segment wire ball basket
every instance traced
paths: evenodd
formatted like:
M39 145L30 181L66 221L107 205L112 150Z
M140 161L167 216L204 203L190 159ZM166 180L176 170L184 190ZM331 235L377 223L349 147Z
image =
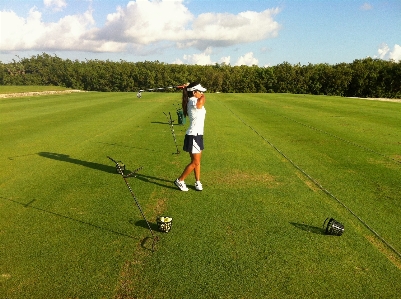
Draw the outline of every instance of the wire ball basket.
M116 164L116 169L117 173L122 174L125 170L125 164L123 162L119 161Z
M170 231L172 227L172 218L167 216L160 216L156 218L157 222L158 228L161 232L166 232L166 233Z
M326 234L340 236L343 234L344 230L344 225L337 221L333 218L326 218L326 219L324 222L323 227L326 227L326 230L325 229ZM326 224L326 223L327 221L327 227Z

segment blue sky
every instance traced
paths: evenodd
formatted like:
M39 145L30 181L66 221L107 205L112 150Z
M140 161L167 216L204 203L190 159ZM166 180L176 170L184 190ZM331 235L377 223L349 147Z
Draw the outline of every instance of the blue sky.
M293 64L324 63L334 64L369 57L401 61L401 0L373 0L369 1L347 0L247 0L137 0L133 1L113 0L11 0L0 2L0 61L9 62L17 57L28 57L45 52L66 59L78 60L93 59L120 61L158 61L167 63L204 64L227 63L234 65L248 65L271 66L286 62Z

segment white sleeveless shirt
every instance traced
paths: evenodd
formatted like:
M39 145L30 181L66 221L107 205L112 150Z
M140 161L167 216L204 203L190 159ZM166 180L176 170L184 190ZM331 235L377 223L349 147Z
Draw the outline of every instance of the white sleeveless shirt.
M206 112L206 110L203 105L201 109L196 108L196 104L198 99L196 97L192 97L188 99L187 109L188 117L190 122L190 126L186 132L187 135L191 135L195 136L198 135L203 135L204 133L204 124Z

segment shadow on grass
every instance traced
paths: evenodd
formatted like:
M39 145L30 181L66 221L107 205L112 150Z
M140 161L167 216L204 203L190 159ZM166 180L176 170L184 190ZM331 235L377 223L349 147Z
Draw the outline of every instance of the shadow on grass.
M137 173L136 176L136 178L142 181L150 183L166 188L173 189L177 189L177 188L173 186L173 180L168 180L161 178L156 177ZM169 183L169 185L168 185L164 183Z
M74 164L79 165L98 170L103 171L109 173L116 173L116 167L102 164L94 162L90 162L72 158L68 155L56 153L48 152L39 152L38 155L47 158L59 161L61 161Z
M292 222L289 223L291 224L297 228L305 231L321 235L325 235L325 230L322 228L312 226L304 224Z
M154 121L150 123L155 124L168 125L170 128L170 123L168 122L166 122ZM174 123L173 122L173 126L176 127L180 128L183 127L184 129L184 124Z
M167 125L171 125L167 122L158 122L154 121L150 123L154 124L158 124Z
M0 198L20 205L26 208L34 209L34 210L46 213L51 215L56 216L72 221L89 226L90 227L104 231L114 234L130 238L134 238L134 237L125 233L120 232L107 228L88 222L70 217L71 216L62 215L62 214L47 210L42 208L36 207L32 205L36 200L34 199L26 203L24 203L11 199L0 196Z
M145 220L143 219L138 221L137 220L134 224L133 221L130 221L130 223L135 225L136 226L141 227L146 229L150 229L149 228ZM150 222L148 221L150 228L154 231L158 231L158 228L157 223Z
M152 236L154 237L147 236L142 240L141 245L142 248L149 250L153 252L155 248L154 248L158 241L159 241L159 237L157 236ZM159 231L156 223L150 222L148 220L149 226L147 223L144 219L135 222L132 220L129 221L130 223L135 225L136 226L144 228L148 230L149 230L149 227L150 227L153 232L153 233Z
M36 153L32 154L18 155L16 156L8 157L9 160L15 160L17 158L30 157L28 156L36 155Z
M39 152L38 155L47 158L83 166L102 171L109 173L117 174L115 166L111 166L98 163L94 162L90 162L72 158L68 155L56 153L48 152ZM152 176L136 173L135 176L140 180L145 182L154 184L165 188L176 189L173 185L173 181L168 180ZM125 170L124 173L128 174L132 171L128 170ZM168 185L162 182L168 182Z

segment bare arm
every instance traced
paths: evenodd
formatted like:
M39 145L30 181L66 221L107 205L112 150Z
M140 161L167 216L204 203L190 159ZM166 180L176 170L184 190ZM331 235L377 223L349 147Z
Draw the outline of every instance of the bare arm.
M198 109L200 109L204 106L205 102L205 96L203 93L200 98L199 97L196 104L196 108Z

